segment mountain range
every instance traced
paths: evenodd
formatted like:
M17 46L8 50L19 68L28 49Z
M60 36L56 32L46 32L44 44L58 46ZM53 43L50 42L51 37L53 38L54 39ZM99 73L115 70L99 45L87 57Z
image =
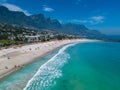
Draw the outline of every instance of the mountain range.
M39 14L35 15L27 16L22 12L15 11L11 11L7 8L3 6L0 6L0 24L4 24L13 25L15 26L27 28L39 30L43 30L47 29L48 30L60 32L68 34L73 35L80 37L98 38L102 37L103 36L105 35L96 30L91 30L89 29L85 26L80 24L68 23L64 24L60 23L57 19L51 19L50 17L46 18L43 14Z

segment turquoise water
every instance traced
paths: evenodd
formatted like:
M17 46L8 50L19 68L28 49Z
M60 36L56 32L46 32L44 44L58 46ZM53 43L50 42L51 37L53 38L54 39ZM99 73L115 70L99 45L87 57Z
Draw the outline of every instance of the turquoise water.
M33 63L26 66L20 70L16 72L15 72L12 74L0 80L0 90L23 90L23 89L26 85L27 83L33 76L37 71L39 67L52 57L57 53L58 49L54 51L44 57Z
M47 56L36 62L26 67L12 75L11 75L0 82L0 86L1 90L22 90L24 86L24 90L120 90L120 43L104 42L90 42L88 43L71 44L63 47L59 50L57 50ZM19 83L18 87L20 84L22 88L13 89L10 89L11 86L12 87L16 88L14 84L18 83L18 79L25 83ZM5 85L8 87L9 85L9 89L3 89L6 86ZM25 74L25 77L22 76L22 73ZM26 79L25 81L26 77L28 77L30 77ZM27 84L26 86L25 87L26 82ZM7 80L9 83L6 82ZM28 84L27 82L29 80Z

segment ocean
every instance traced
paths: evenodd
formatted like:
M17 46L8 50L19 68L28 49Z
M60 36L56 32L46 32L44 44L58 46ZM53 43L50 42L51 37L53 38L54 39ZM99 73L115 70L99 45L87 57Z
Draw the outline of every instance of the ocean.
M62 47L55 50L41 59L31 64L1 80L0 81L0 90L120 90L120 43L116 42L85 42L83 43L78 43L66 45Z
M107 35L106 34L105 39L112 40L120 40L120 35Z

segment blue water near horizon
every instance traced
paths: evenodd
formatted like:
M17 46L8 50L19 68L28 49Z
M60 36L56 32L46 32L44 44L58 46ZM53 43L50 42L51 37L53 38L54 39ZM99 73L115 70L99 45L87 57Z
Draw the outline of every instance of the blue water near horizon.
M56 50L35 63L28 66L27 66L17 73L14 74L0 82L0 90L22 90L24 87L24 90L120 90L120 43L116 42L89 42L87 43L83 43L73 44L67 45L61 48ZM22 82L24 82L27 76L28 77L30 78L27 78L28 83L23 83L23 85L20 87L14 84L18 83L18 84L21 85L22 83L19 83L17 79L19 78L23 80ZM26 77L22 78L24 73ZM16 76L20 76L19 77L15 78ZM7 89L4 87L8 87ZM27 74L25 73L28 72ZM8 81L9 83L6 82ZM7 83L8 85L5 84Z
M105 38L111 40L120 40L120 35L106 35Z

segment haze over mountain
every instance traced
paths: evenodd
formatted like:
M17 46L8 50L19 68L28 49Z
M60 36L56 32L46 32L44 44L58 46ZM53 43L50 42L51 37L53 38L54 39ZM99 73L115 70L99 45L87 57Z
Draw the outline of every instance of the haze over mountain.
M90 30L85 26L80 24L76 24L70 23L64 24L60 23L57 19L51 19L50 17L46 18L43 14L40 14L28 16L26 15L22 12L15 11L11 11L7 8L3 6L0 6L0 23L3 24L15 25L14 26L29 28L32 29L44 30L45 29L56 31L58 32L62 32L68 34L75 35L81 37L86 36L84 37L89 37L94 38L100 36L98 37L102 37L104 35L99 32L95 30Z

